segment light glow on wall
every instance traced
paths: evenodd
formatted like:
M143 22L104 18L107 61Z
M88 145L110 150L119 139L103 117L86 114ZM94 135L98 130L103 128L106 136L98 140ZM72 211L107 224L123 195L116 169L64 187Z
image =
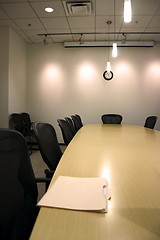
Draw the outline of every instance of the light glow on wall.
M159 78L160 81L160 62L154 62L156 63L151 63L148 67L147 74L148 76L152 76L154 78Z
M153 62L149 63L144 74L144 82L143 80L144 84L145 93L149 95L147 96L152 96L152 99L159 95L160 89L160 62L158 61L155 62Z
M118 73L119 74L126 74L124 73L128 74L130 71L130 67L128 63L127 62L123 62L118 64L117 63L116 70Z
M43 77L46 77L44 78L50 81L57 81L55 80L59 79L60 75L60 71L59 67L55 65L51 65L49 64L48 66L47 64L43 70L43 74L42 72Z
M45 64L41 71L40 76L40 80L39 78L40 83L40 87L41 95L45 97L45 96L49 96L45 99L48 99L48 102L51 101L53 102L54 100L59 99L63 96L64 88L65 87L63 74L63 70L60 65L56 64Z
M84 80L87 81L91 81L94 76L94 68L89 64L82 64L84 65L80 66L79 71L79 77Z
M97 88L99 83L97 75L97 66L90 62L84 62L81 64L77 65L77 68L75 68L75 79L76 79L74 87L76 88L74 89L78 89L78 92L82 94L88 99L90 99L97 94Z

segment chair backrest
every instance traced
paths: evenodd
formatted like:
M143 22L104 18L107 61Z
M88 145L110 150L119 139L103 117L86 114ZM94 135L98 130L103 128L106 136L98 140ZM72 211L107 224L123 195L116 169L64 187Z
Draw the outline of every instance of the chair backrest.
M150 116L146 118L145 122L144 127L152 129L154 129L157 119L157 116Z
M69 123L71 130L73 134L74 136L76 132L72 119L68 117L65 117L65 120Z
M24 136L26 135L25 126L25 125L22 115L18 113L14 113L12 114L11 115L11 119L13 126L14 130L17 130L19 132Z
M65 144L68 145L72 139L74 135L73 134L70 127L69 123L63 119L58 119L57 121L60 127L62 133L63 139Z
M37 210L36 206L38 193L35 178L31 164L26 143L24 137L18 132L14 130L8 129L0 129L0 217L0 239L4 239L6 240L13 239L20 240L24 239L28 239L37 215Z
M30 115L28 113L24 112L20 114L22 115L20 116L22 116L25 127L25 129L26 133L30 134L32 123L30 117Z
M33 131L35 135L36 139L38 143L41 155L45 163L46 163L50 170L55 171L56 168L62 155L62 152L58 143L57 136L54 127L50 124L37 122L33 124Z
M83 125L80 118L79 119L78 115L72 115L71 117L73 121L76 131L78 131Z
M105 114L101 116L101 121L102 119L103 124L121 124L123 117L121 115L117 114Z
M76 114L75 115L77 118L79 122L79 126L83 127L81 126L83 126L82 120L80 116L81 115Z

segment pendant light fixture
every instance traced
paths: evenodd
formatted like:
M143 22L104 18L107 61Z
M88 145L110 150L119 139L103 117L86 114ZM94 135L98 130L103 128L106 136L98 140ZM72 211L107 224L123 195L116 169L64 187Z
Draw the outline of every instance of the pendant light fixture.
M127 22L131 22L132 18L132 11L131 4L131 0L124 0L124 22L129 23Z
M112 22L111 21L107 21L108 27L108 55L107 68L107 72L110 72L111 71L111 67L109 57L109 39L110 29L110 25Z
M112 51L112 55L113 57L117 57L118 53L117 48L117 43L114 42L113 45Z
M113 23L111 21L107 21L108 29L108 57L107 66L106 70L103 74L104 79L109 81L110 80L113 78L113 72L111 70L111 66L109 58L109 44L110 46L109 41L110 28L110 24Z
M111 65L109 59L107 63L107 69L106 67L108 74L111 70Z
M116 27L115 18L115 0L114 1L114 41L112 51L112 55L113 57L117 57L118 53L117 48L117 44L115 40L115 25Z

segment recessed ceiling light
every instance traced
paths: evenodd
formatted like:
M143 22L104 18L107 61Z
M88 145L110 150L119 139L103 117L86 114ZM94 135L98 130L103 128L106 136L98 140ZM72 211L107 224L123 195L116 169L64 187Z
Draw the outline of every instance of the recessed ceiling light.
M49 7L46 7L45 10L47 12L53 12L53 8Z

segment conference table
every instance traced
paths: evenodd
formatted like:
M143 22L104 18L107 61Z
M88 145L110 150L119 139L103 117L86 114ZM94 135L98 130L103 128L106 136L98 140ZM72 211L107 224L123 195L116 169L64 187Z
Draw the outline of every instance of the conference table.
M53 208L41 207L40 211L31 235L30 239L45 240L131 240L156 240L160 239L160 132L140 126L119 124L89 124L83 126L74 137L66 149L52 178L51 185L54 183L58 176L85 177L105 177L109 182L111 190L111 200L108 200L108 213L101 213L85 211L79 211Z

